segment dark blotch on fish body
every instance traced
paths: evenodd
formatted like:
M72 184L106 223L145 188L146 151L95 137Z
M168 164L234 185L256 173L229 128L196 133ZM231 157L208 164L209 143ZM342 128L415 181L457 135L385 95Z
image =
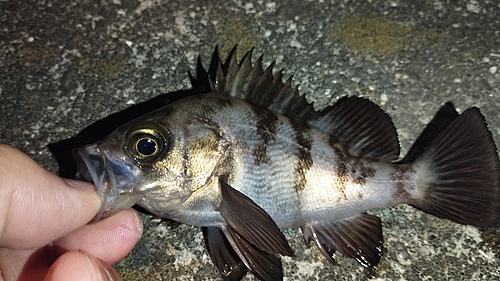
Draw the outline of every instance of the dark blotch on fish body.
M271 159L269 158L267 150L269 145L269 142L275 139L276 135L276 127L279 120L277 115L271 111L259 106L251 106L257 119L256 124L256 131L260 136L262 141L255 147L253 151L255 159L255 165L267 164L271 164Z
M298 150L296 153L297 161L295 165L295 172L297 176L294 186L294 190L299 191L303 190L306 186L307 183L306 174L313 165L313 161L311 153L312 144L313 140L310 134L310 128L302 123L298 122L292 120L291 126L292 126L295 135L295 139L298 145Z

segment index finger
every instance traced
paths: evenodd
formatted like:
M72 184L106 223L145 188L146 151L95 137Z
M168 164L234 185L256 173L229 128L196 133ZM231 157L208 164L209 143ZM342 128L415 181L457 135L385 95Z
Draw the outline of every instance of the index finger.
M92 184L82 182L65 180L53 174L41 167L26 155L16 149L9 146L0 144L0 246L16 249L31 249L43 246L88 223L97 213L102 203Z

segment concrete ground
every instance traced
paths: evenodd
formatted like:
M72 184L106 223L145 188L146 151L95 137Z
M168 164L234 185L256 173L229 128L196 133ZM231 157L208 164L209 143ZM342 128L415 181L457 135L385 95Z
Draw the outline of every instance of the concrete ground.
M219 1L110 0L106 1L16 1L2 0L0 4L0 141L19 148L49 170L59 172L58 164L48 145L70 138L98 120L162 94L191 88L187 71L195 72L197 56L207 65L213 48L218 44L223 58L234 45L238 44L239 56L254 46L256 55L265 54L265 63L276 60L276 69L285 68L285 76L294 75L294 84L300 84L300 91L319 104L330 104L342 95L358 95L366 97L378 104L392 117L401 140L402 153L406 152L425 125L444 102L452 101L460 112L471 106L480 106L496 141L500 143L500 12L500 1L377 1ZM338 266L330 266L316 248L306 249L298 228L284 231L298 255L294 258L284 258L285 280L499 280L500 232L495 229L484 230L456 224L427 215L408 206L400 206L373 211L382 218L385 241L384 257L379 265L372 269L363 268L356 261L340 257ZM173 230L145 215L146 233L133 252L116 266L125 280L220 280L205 249L200 229L186 225ZM255 280L249 274L245 280Z

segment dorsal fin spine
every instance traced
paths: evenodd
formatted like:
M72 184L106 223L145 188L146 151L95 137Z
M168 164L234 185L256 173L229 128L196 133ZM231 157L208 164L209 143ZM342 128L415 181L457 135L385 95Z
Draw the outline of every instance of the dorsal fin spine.
M219 62L217 66L216 76L215 81L213 84L215 91L217 91L221 92L221 87L223 87L225 83L226 76L223 70L223 67L221 62Z
M267 107L272 101L272 94L268 94L273 91L272 90L274 83L269 83L269 80L273 78L273 74L272 73L274 65L274 62L269 65L264 71L262 68L262 57L260 57L258 61L258 65L256 64L260 70L258 73L260 74L260 77L255 84L254 89L251 94L252 100L256 100L260 99L262 101L262 105ZM269 102L266 101L269 100Z
M253 69L252 68L251 57L252 59L253 47L249 52L245 54L239 65L239 70L237 75L236 75L234 84L232 89L228 89L228 91L233 92L231 93L240 91L244 92L248 91L248 85L247 81L251 78L250 72L251 73Z

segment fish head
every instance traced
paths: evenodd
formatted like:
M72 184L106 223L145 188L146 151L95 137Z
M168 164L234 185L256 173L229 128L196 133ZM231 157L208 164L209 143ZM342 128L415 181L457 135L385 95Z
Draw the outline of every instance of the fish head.
M78 177L94 183L103 203L94 221L104 218L137 204L154 214L164 217L164 213L176 208L188 199L192 193L205 185L213 174L219 162L224 150L220 143L220 136L217 131L208 126L203 119L190 117L189 113L181 109L175 110L165 108L134 120L122 126L108 136L101 142L96 143L74 150L78 168Z

